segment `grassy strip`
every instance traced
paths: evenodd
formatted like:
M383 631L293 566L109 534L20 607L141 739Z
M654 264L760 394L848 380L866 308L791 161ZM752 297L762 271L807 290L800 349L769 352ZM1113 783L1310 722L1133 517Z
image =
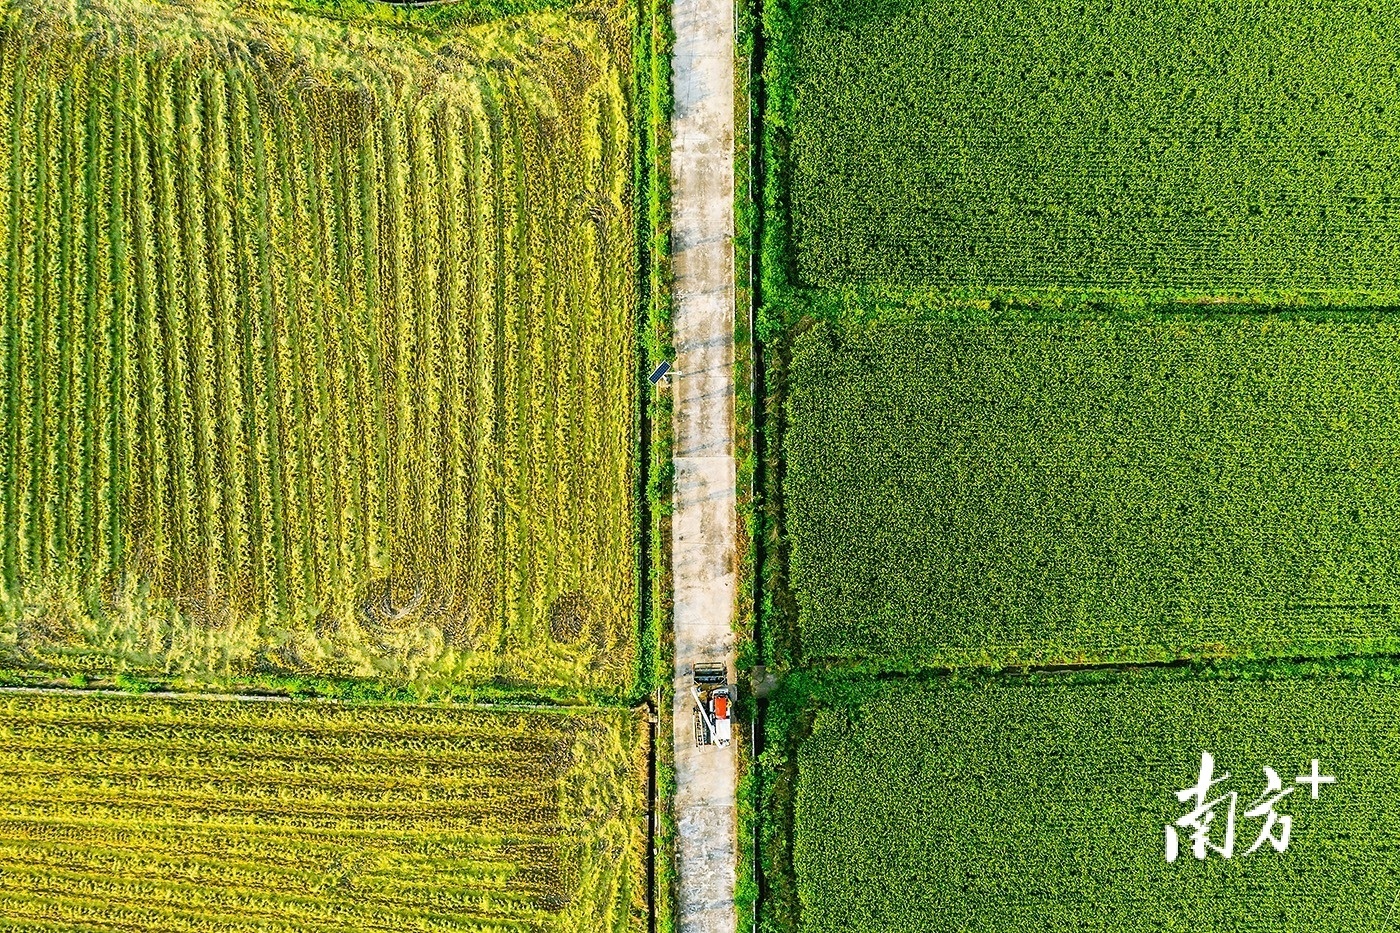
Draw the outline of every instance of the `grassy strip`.
M74 285L74 230L73 185L60 183L57 230L58 248L56 278L58 289L54 334L57 354L54 431L54 471L56 479L53 504L54 514L52 532L54 551L61 554L75 548L74 509L72 505L72 467L76 428L74 407L71 400L79 383L74 368L74 307L77 291ZM74 154L78 141L73 87L65 85L58 94L58 178L67 179L75 175Z
M10 67L18 53L11 52L4 57L8 104L9 126L6 154L7 158L8 194L6 198L5 301L4 349L6 359L4 404L6 411L4 435L5 455L0 465L3 475L4 518L7 527L18 527L21 523L19 484L19 469L22 434L20 419L22 391L20 308L20 259L23 249L21 238L24 190L22 153L25 100L25 68ZM21 566L19 535L7 534L3 538L3 581L7 594L16 586Z
M96 437L102 421L98 388L98 362L102 335L99 329L98 307L102 276L99 256L102 252L98 233L103 200L100 192L101 160L101 141L98 125L102 96L99 88L88 86L83 115L82 185L79 196L83 207L83 261L81 267L83 310L83 343L80 367L83 391L83 406L79 423L81 439L76 455L88 482L95 491L103 489L104 465L97 456ZM80 560L87 566L98 567L103 563L98 512L100 492L80 497L81 506L78 533L81 542L77 549Z
M757 205L762 139L755 136L754 115L763 90L754 70L762 68L762 48L758 28L759 2L737 2L735 84L735 220L734 423L748 428L735 433L738 578L735 621L738 683L751 685L763 671L764 655L759 617L761 610L760 571L764 558L762 478L759 465L763 454L759 400L763 397L762 344L754 330L763 296L758 275L761 220ZM736 792L737 814L737 852L735 900L738 930L755 929L761 897L761 867L755 845L758 818L757 801L761 791L755 757L762 746L760 735L766 703L742 691L734 712L740 724L736 753L739 770Z
M634 433L639 504L637 540L639 635L635 680L638 696L646 696L671 681L662 646L671 618L669 542L673 475L672 396L667 390L652 387L646 378L662 361L673 361L670 235L670 146L669 123L673 105L669 57L674 41L667 0L638 0L642 9L634 42L633 73L638 125L633 152L634 210L639 218L635 258L639 300L636 390L643 403L638 405Z
M638 501L636 539L639 638L634 680L638 694L655 702L660 742L654 753L655 800L652 889L650 893L652 933L672 933L676 929L677 879L674 854L677 829L673 806L675 787L672 710L672 583L670 553L673 470L673 400L669 390L651 387L646 377L663 361L673 361L670 225L670 119L674 105L670 68L674 38L668 0L638 0L640 12L633 44L633 89L637 127L632 155L633 211L638 219L635 254L636 286L639 298L636 328L637 362L634 378L640 403L636 407L633 460Z
M629 702L606 691L589 691L527 686L503 682L487 683L393 682L371 677L334 677L288 674L270 671L226 676L161 676L138 670L75 672L59 667L32 665L24 667L0 667L0 686L47 688L112 689L135 693L166 692L175 694L222 693L247 693L302 699L314 699L376 703L413 703L432 702L531 706L631 708Z
M30 444L25 460L28 466L27 515L28 572L43 574L47 568L48 544L52 516L47 480L52 467L48 444L49 399L48 394L48 373L52 367L49 338L53 285L49 261L53 240L48 207L52 198L51 167L39 153L47 153L51 139L53 89L42 85L35 99L34 150L32 185L33 194L32 253L28 258L34 284L28 314L27 365L30 375L27 397L27 428Z
M517 17L548 10L568 9L572 0L441 0L431 3L395 2L391 0L286 0L286 5L292 9L330 19L354 23L372 23L379 26L430 34L441 29L481 24L501 19Z

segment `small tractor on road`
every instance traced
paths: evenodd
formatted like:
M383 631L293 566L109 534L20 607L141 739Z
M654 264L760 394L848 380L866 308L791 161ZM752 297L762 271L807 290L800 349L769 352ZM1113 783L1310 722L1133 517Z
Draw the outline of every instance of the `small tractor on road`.
M701 662L692 665L692 681L691 692L696 704L694 724L696 746L701 747L709 745L729 746L731 737L731 712L733 693L728 681L727 666L720 662Z

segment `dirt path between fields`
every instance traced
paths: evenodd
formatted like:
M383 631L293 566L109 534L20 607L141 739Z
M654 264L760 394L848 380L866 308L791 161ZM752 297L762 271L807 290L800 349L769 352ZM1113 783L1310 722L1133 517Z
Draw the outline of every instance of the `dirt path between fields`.
M735 798L736 764L733 748L695 748L689 670L694 661L726 661L734 678L735 644L733 634L736 540L733 382L734 344L734 0L672 0L672 20L676 35L673 62L675 101L672 123L672 208L675 309L675 483L672 543L674 584L675 676L674 725L675 751L679 930L683 933L734 933L737 838Z

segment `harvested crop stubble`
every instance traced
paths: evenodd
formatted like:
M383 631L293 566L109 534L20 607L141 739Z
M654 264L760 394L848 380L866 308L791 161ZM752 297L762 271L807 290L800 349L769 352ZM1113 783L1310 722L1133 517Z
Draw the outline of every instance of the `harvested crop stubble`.
M1086 684L890 686L856 707L824 710L798 754L795 857L804 933L935 933L942 931L1188 931L1349 933L1384 929L1400 872L1400 776L1395 750L1400 733L1400 686L1286 680L1253 683L1195 682ZM1216 756L1215 778L1231 774L1210 796L1239 793L1234 855L1197 861L1187 842L1175 863L1166 862L1164 827L1190 811L1174 794L1196 784L1203 750ZM1266 787L1265 765L1293 789L1274 809L1293 820L1288 848L1280 853L1267 843L1247 856L1265 822L1244 812ZM1314 758L1336 783L1320 787L1317 800L1294 776L1310 774ZM1213 823L1212 843L1223 845L1226 816L1223 804Z
M633 11L628 4L537 14L480 26L425 31L319 20L267 2L113 3L72 11L16 0L0 18L0 386L0 639L13 663L238 675L258 666L292 672L462 682L496 680L626 691L635 657L633 250L629 81Z
M0 695L0 770L6 790L0 801L0 926L26 929L248 931L392 930L398 932L519 930L622 933L644 929L646 724L628 711L521 712L450 709Z
M1184 293L1311 292L1388 305L1400 291L1400 158L1395 142L1400 133L1399 41L1393 3L1339 5L1328 0L1244 3L1209 0L994 0L798 0L789 79L793 87L792 202L797 278L811 286L1154 288Z
M1185 656L1335 655L1400 649L1400 323L1232 318L816 327L798 339L793 353L785 490L802 648L809 658L857 659L888 667L1169 660Z

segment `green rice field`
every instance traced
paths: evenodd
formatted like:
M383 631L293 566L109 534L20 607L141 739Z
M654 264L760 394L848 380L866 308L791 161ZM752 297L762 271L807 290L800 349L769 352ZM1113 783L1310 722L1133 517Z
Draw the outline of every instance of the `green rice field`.
M860 700L824 707L797 755L795 862L803 933L934 933L938 931L1254 931L1305 930L1334 933L1385 929L1400 877L1400 787L1394 749L1400 736L1400 692L1394 685L1302 679L1250 683L1129 678L1109 683L887 685ZM1183 828L1178 857L1167 862L1165 828L1192 811L1175 796L1197 784L1203 750L1214 757L1212 798L1237 794L1229 859L1212 849L1199 861ZM1247 812L1267 788L1267 766L1289 790L1272 808L1291 822L1284 850L1267 841L1249 853L1264 831L1277 840L1283 829ZM1210 844L1226 846L1227 799L1215 809ZM1312 760L1336 782L1312 787L1295 779L1312 775Z
M1387 321L1236 317L817 326L798 339L793 356L785 486L802 651L808 658L864 661L893 668L1161 661L1218 656L1308 656L1392 652L1400 646L1400 523L1400 328Z
M1203 0L1087 0L950 0L797 0L774 54L791 142L791 229L796 278L804 286L959 290L1157 292L1187 295L1308 295L1335 302L1390 306L1400 285L1400 239L1395 234L1400 192L1400 91L1395 64L1400 47L1390 3L1340 6L1319 0L1256 4Z

